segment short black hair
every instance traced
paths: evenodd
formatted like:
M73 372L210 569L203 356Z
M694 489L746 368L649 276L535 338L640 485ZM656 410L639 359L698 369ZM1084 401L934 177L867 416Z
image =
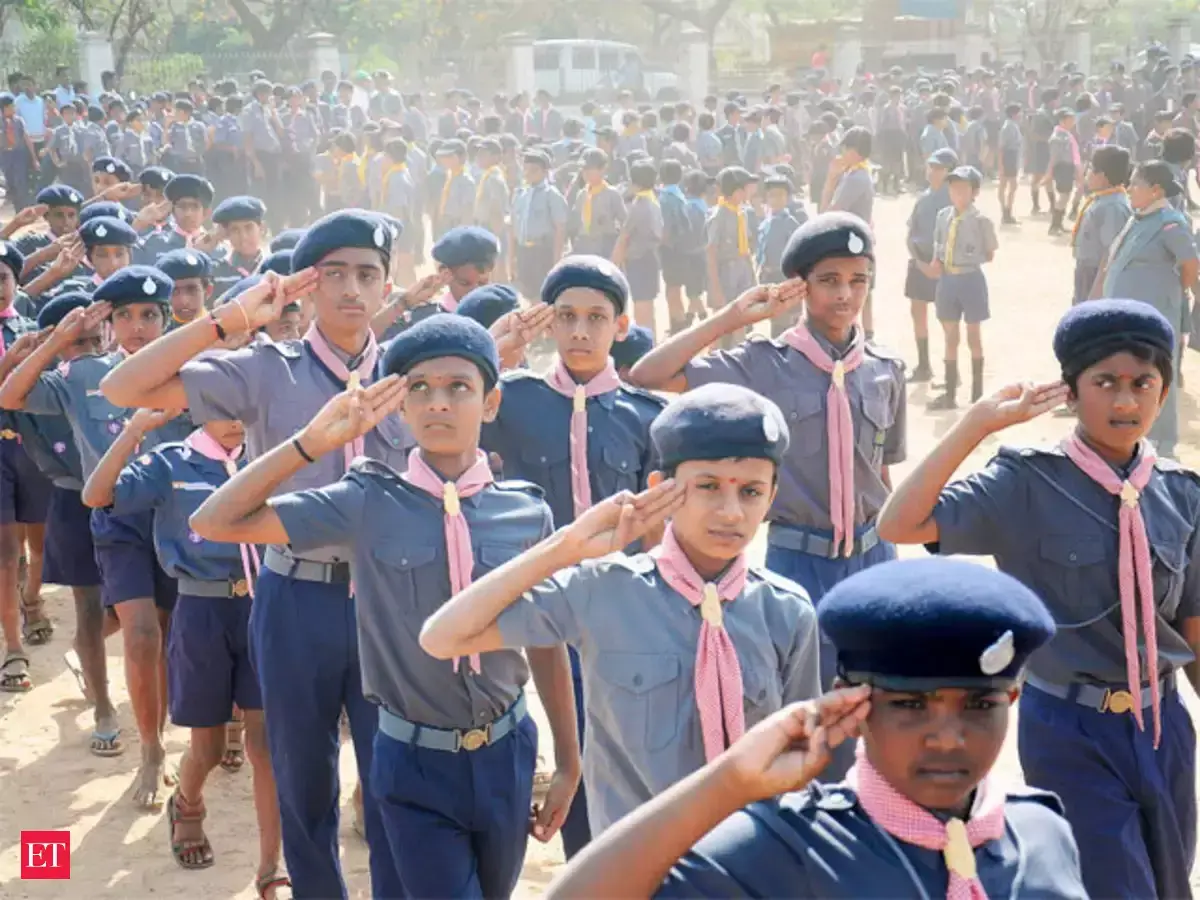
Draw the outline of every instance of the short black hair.
M674 185L679 183L683 176L683 168L679 161L674 159L668 159L661 162L659 167L658 174L661 181L664 185Z
M1196 139L1192 133L1182 128L1171 128L1163 137L1162 159L1166 162L1178 165L1188 164L1194 159L1196 151Z
M697 121L699 129L703 131L712 130L715 126L715 118L710 112L704 112L699 114Z
M630 183L636 188L643 190L653 189L657 180L658 173L654 163L648 160L635 162L631 165L629 173Z
M872 134L866 127L856 126L849 129L844 135L840 143L842 147L854 150L866 160L870 157L872 150Z
M1130 156L1126 149L1116 145L1106 145L1096 149L1092 154L1091 163L1092 169L1103 175L1112 187L1127 185L1131 174Z
M384 147L384 151L395 163L402 163L406 162L408 151L408 143L402 138L394 138L387 141Z
M1071 364L1062 368L1062 376L1072 396L1078 397L1078 381L1083 372L1115 354L1124 352L1132 355L1135 359L1152 364L1159 371L1163 384L1163 394L1170 388L1174 374L1174 362L1171 355L1164 349L1144 342L1132 340L1127 337L1115 336L1109 340L1100 342L1084 351L1071 360Z

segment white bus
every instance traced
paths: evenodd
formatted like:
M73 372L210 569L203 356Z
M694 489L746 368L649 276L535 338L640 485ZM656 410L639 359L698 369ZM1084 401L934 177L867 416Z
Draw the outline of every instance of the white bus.
M615 41L582 39L537 40L534 44L535 85L538 90L545 90L558 99L577 97L590 92L627 89L654 99L666 88L678 88L678 78L674 73L647 68L634 45Z

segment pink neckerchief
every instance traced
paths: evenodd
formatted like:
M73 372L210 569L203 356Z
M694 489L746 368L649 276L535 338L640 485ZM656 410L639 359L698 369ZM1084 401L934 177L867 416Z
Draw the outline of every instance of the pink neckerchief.
M864 358L864 342L862 331L857 329L846 354L835 362L801 322L781 336L787 344L802 354L817 368L831 375L831 383L827 396L827 427L829 451L830 511L834 534L833 541L835 547L844 540L844 556L852 555L854 544L855 500L854 477L854 427L848 394L845 388L845 376L859 367Z
M318 360L336 377L345 383L346 387L350 387L352 376L357 376L358 383L365 383L374 373L379 349L374 334L368 331L368 341L360 362L352 374L325 339L314 321L303 338ZM347 472L354 458L364 455L365 437L361 436L344 445L345 464Z
M741 737L745 729L742 673L736 650L723 622L722 603L731 601L740 596L746 582L747 566L743 553L734 560L717 584L707 582L699 575L673 535L673 524L668 524L660 544L650 552L664 581L694 606L699 607L702 618L694 672L694 684L706 758L710 762Z
M1135 702L1132 712L1139 729L1144 730L1140 666L1137 629L1137 595L1141 595L1141 607L1154 725L1154 747L1158 748L1161 736L1161 724L1156 626L1156 611L1149 544L1144 520L1139 503L1141 494L1153 473L1156 457L1149 445L1143 442L1141 459L1124 482L1101 457L1079 439L1078 435L1073 435L1061 445L1069 459L1107 492L1119 498L1118 534L1119 538L1118 576L1128 685Z
M16 318L18 314L12 306L0 310L0 321ZM1 336L0 338L0 359L3 359L7 351L5 344Z
M240 445L232 450L228 450L202 428L198 428L187 437L184 442L186 446L208 459L221 462L227 474L231 478L238 472L236 460L244 454L244 444ZM244 573L251 598L254 596L254 582L260 568L260 562L256 547L251 544L239 544Z
M251 269L248 270L240 266L233 266L233 254L231 250L229 259L231 266L244 278L250 277L262 261L262 254L260 250Z
M569 438L571 481L574 515L578 517L592 506L592 500L588 462L588 430L587 399L616 390L621 385L615 365L609 358L606 368L596 375L585 385L578 384L559 357L554 367L544 380L555 391L573 401Z
M105 279L98 275L98 273L93 273L91 280L94 286L99 287L103 283Z
M460 301L455 299L448 286L439 298L437 302L446 313L456 313Z
M1055 131L1066 135L1070 139L1073 164L1077 169L1081 164L1081 155L1077 139L1073 133L1056 125Z
M1000 839L1005 833L1005 794L989 776L977 788L969 820L951 819L947 824L893 788L867 759L863 746L859 741L855 766L846 775L845 782L855 790L860 804L874 823L889 834L906 843L925 849L943 852L949 873L947 900L987 900L987 895L976 871L974 849L990 841Z
M195 241L203 235L203 229L198 229L193 232L187 232L180 228L177 223L172 223L172 230L185 239L185 243L188 248L193 247Z
M408 457L407 470L400 476L415 487L441 499L444 511L444 533L448 558L451 595L457 595L472 583L474 560L469 527L459 500L475 495L494 482L494 478L486 454L477 450L475 463L454 482L445 481L436 471L425 462L419 448L413 448ZM470 658L470 670L476 674L481 672L480 655L474 653ZM458 671L460 660L454 660L454 671Z

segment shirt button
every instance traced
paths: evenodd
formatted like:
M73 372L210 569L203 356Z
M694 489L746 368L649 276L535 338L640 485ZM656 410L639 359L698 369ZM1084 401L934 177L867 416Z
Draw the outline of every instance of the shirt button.
M640 674L635 674L632 680L633 686L641 686L643 679Z
M408 561L406 558L401 560L401 565L405 565L404 566L408 565Z
M1068 555L1068 560L1071 562L1075 562L1077 559L1077 554L1074 552L1070 552Z
M792 410L789 414L789 418L795 421L798 417L798 413Z
M547 461L546 457L542 456L541 458L540 456L540 462L544 463L548 462Z

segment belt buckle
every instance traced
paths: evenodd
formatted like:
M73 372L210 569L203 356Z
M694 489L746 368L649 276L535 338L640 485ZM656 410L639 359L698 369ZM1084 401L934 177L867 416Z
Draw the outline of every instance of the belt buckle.
M483 728L472 729L464 732L459 732L458 749L465 750L469 752L473 752L489 744L490 740L491 724Z
M231 588L232 597L244 597L249 595L249 587L247 579L243 578L232 583Z
M1106 689L1100 712L1122 714L1131 712L1135 706L1132 694L1126 690L1116 690Z
M11 429L0 429L0 440L13 440L18 437L18 433Z

